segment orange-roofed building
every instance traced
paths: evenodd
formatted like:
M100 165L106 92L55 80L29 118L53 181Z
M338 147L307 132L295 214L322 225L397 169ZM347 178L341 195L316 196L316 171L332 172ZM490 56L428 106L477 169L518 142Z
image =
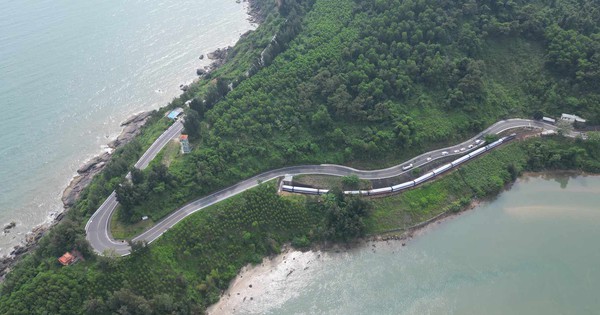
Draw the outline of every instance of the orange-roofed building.
M181 135L180 138L182 140L188 140L188 135Z
M62 265L66 266L71 264L75 262L76 258L75 256L68 252L67 251L64 255L57 259Z

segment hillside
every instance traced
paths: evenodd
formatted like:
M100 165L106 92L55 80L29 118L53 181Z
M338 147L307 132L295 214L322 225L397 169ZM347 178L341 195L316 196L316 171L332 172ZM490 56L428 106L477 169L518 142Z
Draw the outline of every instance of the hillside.
M186 131L190 136L193 152L186 155L170 153L168 158L159 158L144 172L134 172L132 185L123 178L132 164L166 124L159 111L137 140L118 151L101 175L97 176L64 220L9 274L0 291L0 314L38 314L45 313L198 314L215 301L242 265L278 251L285 241L302 248L315 242L348 240L363 234L411 224L440 212L433 204L449 203L459 209L475 195L493 195L522 170L573 169L600 171L598 150L592 146L563 140L533 141L511 147L427 187L373 202L333 195L320 200L277 196L269 183L190 217L148 247L138 243L132 256L118 259L93 255L82 233L85 222L114 188L122 205L116 218L125 229L147 214L155 223L178 206L263 171L284 166L311 163L335 163L367 168L390 166L426 150L461 140L503 117L557 116L566 111L587 118L590 124L600 124L600 11L592 0L525 1L379 1L345 0L283 1L260 0L265 22L255 31L244 37L229 54L225 65L208 75L169 105L169 109L191 101L186 111ZM67 268L60 267L55 258L76 247L87 260ZM475 175L464 185L451 181L466 172ZM505 165L515 155L519 161ZM410 218L401 222L389 218ZM483 169L494 171L490 177Z
M156 221L184 201L206 194L266 170L284 166L311 163L334 163L369 168L390 166L426 150L463 139L503 117L530 117L541 114L558 117L563 112L580 114L594 124L600 122L599 94L594 85L600 78L599 40L596 8L583 13L567 1L548 3L541 1L513 2L501 5L495 2L414 1L321 1L295 6L289 16L307 9L306 16L292 28L296 36L281 43L275 58L262 60L266 66L249 78L232 77L226 72L218 73L193 97L186 130L193 138L194 153L170 163L171 185L161 194L151 194L149 189L137 189L121 217L125 221L148 213L149 205L155 210L149 214ZM235 87L231 92L226 87L230 84Z

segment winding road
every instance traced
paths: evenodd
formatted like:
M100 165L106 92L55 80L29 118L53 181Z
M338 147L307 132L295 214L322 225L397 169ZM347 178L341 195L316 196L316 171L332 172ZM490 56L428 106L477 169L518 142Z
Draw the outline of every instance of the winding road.
M151 243L184 218L195 212L254 187L263 182L287 175L315 174L324 175L345 176L354 174L363 179L380 179L394 177L410 171L401 168L411 163L414 167L418 167L443 157L455 155L461 155L475 148L475 140L482 138L485 134L497 134L510 129L529 127L538 129L557 130L556 126L538 121L522 119L509 119L497 122L472 138L462 143L445 148L435 150L422 154L403 163L389 168L377 170L360 170L344 166L327 164L295 166L282 168L266 172L240 182L232 186L191 202L176 210L148 230L133 238L133 241L144 241ZM118 255L124 256L130 254L130 247L127 242L114 240L110 234L109 229L110 219L118 203L116 199L116 194L114 191L92 216L86 225L86 238L98 254L104 254L111 251ZM181 133L183 125L178 121L162 134L134 166L141 169L146 167L149 163L169 141ZM442 155L442 151L448 153ZM469 148L472 143L473 147Z

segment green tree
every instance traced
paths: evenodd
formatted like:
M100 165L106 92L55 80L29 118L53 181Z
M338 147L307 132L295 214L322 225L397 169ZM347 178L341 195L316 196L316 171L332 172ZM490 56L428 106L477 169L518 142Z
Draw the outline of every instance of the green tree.
M190 140L194 140L199 138L200 136L200 115L195 110L191 109L187 110L184 122L184 128L190 139Z

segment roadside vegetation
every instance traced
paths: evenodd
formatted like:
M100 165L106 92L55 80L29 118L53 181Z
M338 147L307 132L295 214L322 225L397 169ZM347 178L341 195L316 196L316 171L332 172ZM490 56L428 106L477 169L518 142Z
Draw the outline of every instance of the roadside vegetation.
M555 117L564 112L579 114L593 124L600 123L600 95L594 84L600 81L600 41L596 9L584 13L567 0L548 3L544 1L520 1L502 4L496 2L434 1L364 1L335 0L299 2L288 1L288 24L278 24L288 35L274 38L278 48L263 61L253 65L258 71L249 77L232 77L225 73L215 73L194 93L185 94L192 99L186 121L186 131L192 135L193 153L173 160L168 168L176 184L166 185L161 204L143 196L133 211L134 224L142 211L157 220L184 203L269 169L299 164L334 163L369 169L391 166L429 149L460 141L502 118L547 115Z
M578 114L593 124L600 124L600 24L600 12L592 0L524 1L375 1L349 0L281 1L259 0L265 22L235 45L224 66L204 78L152 117L140 136L116 152L104 171L95 178L60 224L42 238L37 248L23 259L7 277L0 288L0 314L199 314L216 299L242 266L279 251L286 241L302 249L325 241L346 242L366 234L409 226L445 211L459 211L473 199L493 196L525 170L568 169L600 173L600 137L593 133L587 141L561 139L534 139L507 145L431 183L392 197L365 200L334 193L322 197L278 196L270 182L197 213L176 225L150 246L136 243L131 256L122 258L94 256L85 238L84 223L115 188L122 207L116 218L125 237L145 214L154 223L184 203L271 168L308 163L335 163L370 168L388 167L429 149L461 140L503 117L557 115L563 112ZM193 153L182 155L166 152L145 171L131 170L134 163L155 138L169 125L163 114L167 109L184 105L189 100L185 127L192 143ZM56 259L65 252L78 249L86 260L61 268ZM346 178L340 185L363 185L354 178ZM126 172L132 171L132 181L125 180Z
M321 197L276 194L275 183L269 182L196 213L172 228L150 246L135 243L133 254L123 258L100 257L84 252L87 259L70 267L61 267L55 259L67 248L86 248L81 228L71 221L65 221L43 239L38 250L26 257L6 279L0 292L0 312L7 314L68 313L102 314L118 312L130 314L201 313L206 307L215 302L241 267L248 263L259 263L264 256L279 253L282 244L290 243L297 248L305 248L325 242L349 242L368 233L376 233L405 228L429 219L443 212L458 212L471 202L472 198L492 198L522 172L566 169L600 173L600 134L592 134L591 140L586 141L557 138L548 139L538 138L508 144L464 165L438 180L396 195L369 199L341 195L339 189Z

